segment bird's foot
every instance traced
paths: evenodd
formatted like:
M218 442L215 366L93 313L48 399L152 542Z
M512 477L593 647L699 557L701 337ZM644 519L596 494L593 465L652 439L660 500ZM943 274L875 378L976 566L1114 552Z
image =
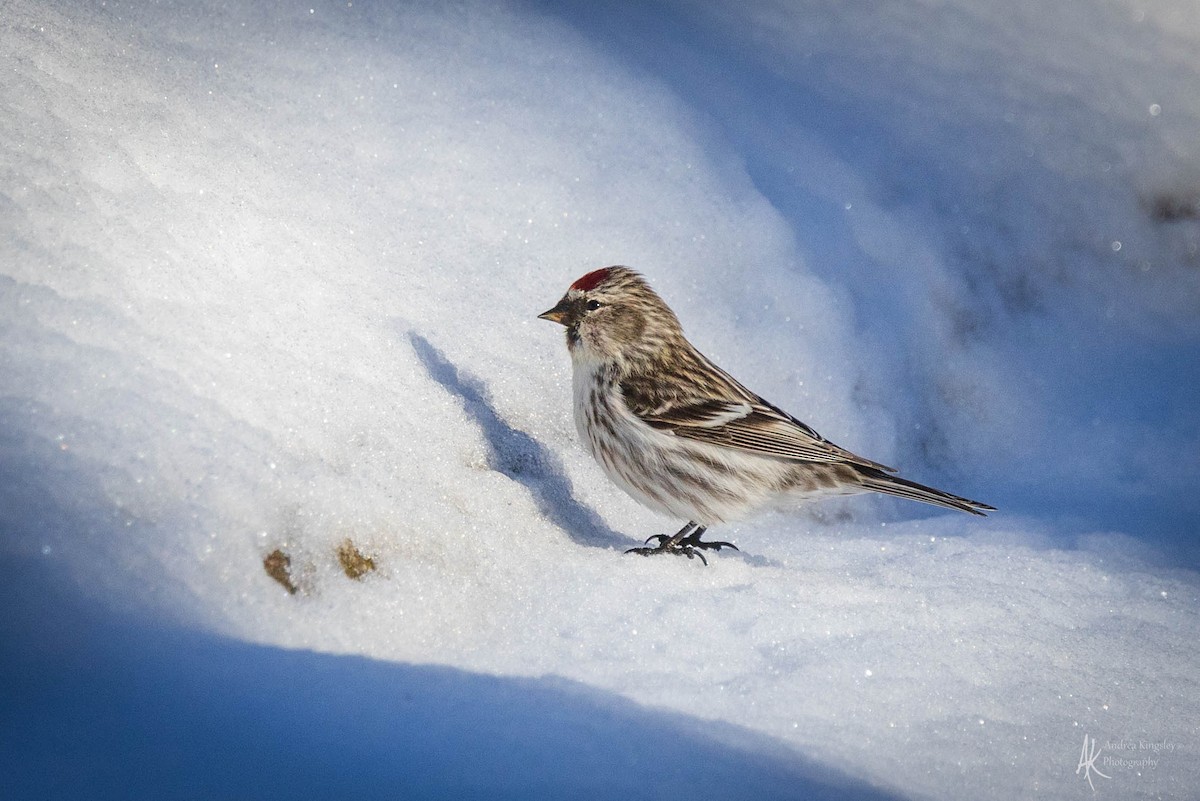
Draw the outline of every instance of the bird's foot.
M707 559L690 544L671 543L671 537L664 537L667 541L656 547L638 547L625 550L625 554L636 554L647 556L663 553L669 553L684 556L690 559L698 558L707 566Z
M722 541L705 541L700 538L707 528L690 523L674 535L653 535L645 540L645 547L628 549L625 553L634 553L645 556L662 553L669 553L685 556L690 559L699 558L707 566L707 560L700 551L707 550L719 550L726 547L737 551L739 549L731 543ZM656 540L660 544L649 548L649 543Z

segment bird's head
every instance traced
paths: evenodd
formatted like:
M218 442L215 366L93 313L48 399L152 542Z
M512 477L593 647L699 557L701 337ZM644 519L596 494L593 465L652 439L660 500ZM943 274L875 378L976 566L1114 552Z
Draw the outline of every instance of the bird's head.
M675 315L639 274L624 266L611 266L587 273L572 284L557 305L538 316L565 325L568 347L574 360L593 360L625 362L656 358L664 349L683 339L682 329Z

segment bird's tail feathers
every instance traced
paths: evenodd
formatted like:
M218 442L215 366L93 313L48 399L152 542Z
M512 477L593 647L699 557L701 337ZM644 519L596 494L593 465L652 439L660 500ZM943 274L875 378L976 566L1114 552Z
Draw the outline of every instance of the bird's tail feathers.
M865 489L957 510L981 516L990 511L995 511L995 507L959 496L955 495L872 468L860 467L861 484Z

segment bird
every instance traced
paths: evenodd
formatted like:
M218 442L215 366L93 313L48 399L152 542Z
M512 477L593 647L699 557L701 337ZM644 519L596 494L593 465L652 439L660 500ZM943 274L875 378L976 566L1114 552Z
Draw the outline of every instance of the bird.
M883 493L982 516L996 508L900 477L893 468L858 455L827 440L810 427L742 385L690 344L675 313L637 271L618 265L590 271L572 283L557 304L538 317L563 325L572 367L574 421L582 443L612 481L642 505L660 514L689 521L673 535L653 534L639 547L625 551L646 556L669 553L707 561L702 551L738 548L730 542L701 539L710 526L738 519L764 506L833 494Z

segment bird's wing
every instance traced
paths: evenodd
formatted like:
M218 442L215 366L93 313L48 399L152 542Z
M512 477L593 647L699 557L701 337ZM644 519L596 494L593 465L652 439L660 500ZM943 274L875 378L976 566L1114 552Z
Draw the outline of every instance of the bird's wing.
M637 380L622 382L621 387L629 410L650 426L691 440L799 461L851 463L890 472L894 469L859 456L824 439L815 430L751 392L718 367L705 359L709 377L718 379L718 385L708 387L707 397L671 398L644 392L646 384Z

